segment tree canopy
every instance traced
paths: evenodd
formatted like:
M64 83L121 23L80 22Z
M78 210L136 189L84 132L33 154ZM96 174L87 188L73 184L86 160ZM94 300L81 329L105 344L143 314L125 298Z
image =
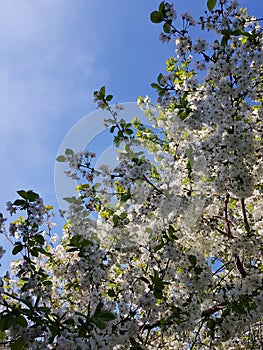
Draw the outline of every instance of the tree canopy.
M52 207L44 205L43 199L32 190L18 190L18 199L7 203L7 211L16 217L7 228L5 215L0 215L0 231L13 243L11 270L1 277L0 296L0 342L13 350L24 349L152 350L159 349L262 349L263 277L263 250L262 173L263 142L262 81L263 73L262 28L259 20L251 16L234 0L208 0L203 16L195 20L188 12L178 15L173 4L162 2L150 15L151 21L162 27L160 41L175 46L175 56L167 59L164 73L160 73L152 86L158 95L155 102L146 97L138 97L138 104L149 120L151 127L144 125L136 116L131 123L119 118L120 105L110 105L114 97L103 87L93 93L98 107L108 111L109 117L106 122L113 136L113 142L119 150L118 166L114 167L102 166L98 169L94 167L95 150L74 152L70 148L56 160L68 163L68 176L78 180L78 196L64 199L69 203L69 210L64 212L65 224L60 236L54 233ZM192 37L197 27L202 35L197 40Z

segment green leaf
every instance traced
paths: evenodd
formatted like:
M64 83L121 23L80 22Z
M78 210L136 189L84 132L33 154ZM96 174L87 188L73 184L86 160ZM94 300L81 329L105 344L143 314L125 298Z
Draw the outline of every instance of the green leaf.
M52 255L52 254L48 252L48 249L51 247L47 246L46 250L40 247L38 250L39 250L39 254L40 253L47 256L51 257Z
M152 83L151 86L153 88L158 90L161 89L160 85L156 83Z
M113 220L114 226L112 227L117 227L119 219L119 216L117 215L113 215Z
M163 21L163 17L161 12L157 11L153 11L150 16L152 22L155 23L161 23Z
M116 294L113 289L109 289L108 292L108 296L111 297L115 297L116 295Z
M228 306L228 307L224 309L222 313L222 317L225 317L229 315L231 310L230 311L230 306Z
M20 316L15 317L14 321L17 325L18 324L23 327L27 327L28 324L26 319L22 315L18 315Z
M25 345L25 340L21 337L19 337L12 345L11 350L20 350L24 349Z
M65 162L66 159L65 156L61 155L57 157L56 160L56 161L61 162Z
M190 144L188 149L186 149L185 153L187 158L188 158L191 168L192 168L194 164L193 149L193 148Z
M0 334L0 341L3 341L5 339L6 335L5 331L1 331Z
M232 31L231 34L232 35L237 36L242 35L245 33L243 31L239 30L234 30L236 31Z
M94 190L96 190L101 187L101 184L99 183L95 183L93 187Z
M204 269L199 266L195 266L194 269L194 270L198 276L199 275L202 273L203 270Z
M207 8L210 10L208 11L212 11L216 5L217 1L218 0L208 0L207 3Z
M15 255L22 251L23 249L23 244L19 242L17 243L16 243L12 251L12 254Z
M20 190L16 192L20 195L18 196L20 196L25 199L27 200L28 199L27 194L27 192L23 190Z
M160 12L164 11L165 1L162 1L159 6L159 12Z
M163 298L163 294L161 290L154 290L154 294L153 292L155 298L158 299L162 299Z
M21 302L27 306L32 310L33 307L31 301L27 299L21 299ZM25 310L26 309L23 309L23 313Z
M69 326L74 326L75 324L74 320L71 318L72 319L68 319L64 321L64 324L71 325Z
M158 291L162 291L163 290L165 286L164 287L164 282L160 279L158 278L154 280L154 289Z
M30 191L27 191L27 199L31 202L32 202L36 201L39 197L39 195L33 191L32 190L28 190Z
M164 86L163 82L162 84L163 75L164 74L160 73L157 78L158 81L161 86Z
M38 307L38 309L37 310L44 313L50 314L51 311L50 308L46 307Z
M143 350L133 337L130 337L129 339L130 341L131 346L132 344L132 350Z
M56 336L55 337L60 333L59 325L57 323L53 322L49 327L50 330L52 334L52 336ZM52 316L55 316L53 313Z
M113 95L107 95L106 97L106 101L110 102L113 98Z
M171 236L175 231L174 227L171 225L169 225L168 230L169 235Z
M192 255L188 255L188 259L192 265L196 265L197 261L197 260L196 256Z
M69 246L73 246L75 247L80 245L80 241L81 237L80 235L77 235L73 236L70 240Z
M103 96L104 98L106 90L105 86L103 86L100 88L100 92L101 96Z
M210 329L214 329L216 324L214 320L212 319L208 319L207 322L207 327Z
M48 286L52 285L52 281L48 280L44 281L43 284L44 286Z
M18 206L25 206L27 204L26 200L20 199L18 199L14 201L13 204L13 205Z
M44 237L40 234L36 234L34 237L36 242L42 245L43 245L45 241Z
M221 41L221 46L223 46L223 47L227 45L228 36L227 38L227 36L223 36L222 40Z
M247 42L248 38L247 36L242 36L241 41L241 42L243 45Z
M114 320L117 317L114 314L106 310L102 310L99 312L94 314L96 315L93 316L98 317L102 320L107 322L108 321Z
M233 304L232 307L233 311L237 313L243 315L241 314L245 314L245 309L243 305L239 303L240 304Z
M163 26L163 29L165 33L169 34L171 31L171 25L169 23L165 23Z
M64 197L63 200L64 200L69 203L70 203L70 204L75 202L74 199L74 197Z
M32 256L37 257L39 256L39 249L37 247L33 247L30 252Z
M123 129L125 127L127 123L126 123L125 119L121 119L119 122L119 123Z
M123 212L119 215L120 219L124 220L127 216L127 213L125 212Z
M126 202L129 198L130 200L131 196L130 189L128 189L127 193L121 196L121 202Z
M7 314L3 316L1 314L0 319L0 331L4 331L8 329L9 329L12 324L13 318L12 314L8 313L10 314Z
M231 33L232 33L230 29L225 29L221 31L221 34L226 36L229 37L230 37Z
M132 135L133 134L133 130L128 128L129 129L125 129L125 133L128 135Z
M104 321L97 317L93 316L92 318L91 316L91 322L95 324L98 328L102 330L106 328L106 323Z
M65 151L65 154L68 155L73 155L74 153L72 149L67 148Z
M140 277L140 281L141 280L147 284L148 284L149 286L150 282L147 278L143 277Z
M162 243L161 243L154 247L154 252L156 252L163 248L165 244L163 241Z

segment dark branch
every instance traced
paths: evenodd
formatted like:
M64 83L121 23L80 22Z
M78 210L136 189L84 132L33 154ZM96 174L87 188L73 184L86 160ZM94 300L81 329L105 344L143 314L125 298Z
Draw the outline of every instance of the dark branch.
M223 211L224 211L225 229L226 234L230 240L234 238L231 232L230 222L228 218L228 207L230 196L230 195L228 192L226 195L226 198L224 202L224 206ZM238 255L236 254L234 254L234 259L236 267L242 277L244 278L248 275L247 274L241 261Z
M226 196L224 203L224 209L223 207L224 215L224 224L226 235L227 235L229 239L233 239L233 235L232 235L230 226L230 222L228 218L228 206L230 195L231 194L227 193Z
M157 188L145 175L143 175L143 179L157 191L158 193L163 195L164 194L163 191Z
M202 319L204 317L208 317L221 310L225 308L228 304L228 302L222 302L221 304L215 305L212 307L206 310L204 310L201 314Z
M250 227L247 216L246 211L245 205L245 201L243 197L241 200L241 202L242 212L244 221L245 227L249 235L250 231Z

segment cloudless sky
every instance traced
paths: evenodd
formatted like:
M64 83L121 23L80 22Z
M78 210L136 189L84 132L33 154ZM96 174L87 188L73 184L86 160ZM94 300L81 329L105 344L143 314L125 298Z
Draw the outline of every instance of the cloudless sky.
M165 66L165 59L174 54L174 45L163 45L158 38L162 26L152 24L149 19L150 12L157 8L159 0L135 0L129 1L111 0L0 0L0 162L1 166L0 179L0 211L4 211L6 201L15 199L17 189L32 189L44 196L46 204L56 204L53 180L55 159L60 145L65 135L77 121L94 110L93 91L106 84L109 93L113 93L117 102L135 102L138 95L155 96L150 85ZM179 14L187 11L195 15L197 19L206 5L206 0L176 0L175 8ZM241 0L241 4L258 17L263 17L263 0Z

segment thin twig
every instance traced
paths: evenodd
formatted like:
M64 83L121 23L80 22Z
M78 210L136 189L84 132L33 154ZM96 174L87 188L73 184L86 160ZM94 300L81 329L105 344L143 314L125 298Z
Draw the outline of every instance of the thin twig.
M241 203L243 218L246 230L249 235L250 231L250 227L247 216L246 212L245 203L245 199L243 198L241 198Z
M226 234L230 240L234 238L231 232L230 222L228 218L228 205L229 203L230 195L231 194L227 193L225 198L223 212L224 210L225 230ZM242 277L244 278L247 276L247 272L246 272L244 267L238 255L236 254L234 254L234 259L236 267Z
M228 206L230 195L231 194L227 193L226 196L224 203L224 209L223 207L224 215L224 224L226 235L227 235L229 239L233 239L233 236L231 232L230 223L228 217Z
M225 308L228 304L228 302L223 302L217 305L215 305L208 309L203 311L201 314L201 317L208 317L212 315L218 311L219 311Z
M203 323L205 322L201 321L201 323L195 335L195 338L192 344L191 345L190 350L193 349L194 349L195 346L198 341L198 337L200 333L203 326Z
M247 275L247 272L246 272L244 267L238 255L236 254L234 254L234 258L236 266L239 272L244 279Z
M143 179L150 185L160 194L164 195L164 192L156 187L145 175L143 175Z

